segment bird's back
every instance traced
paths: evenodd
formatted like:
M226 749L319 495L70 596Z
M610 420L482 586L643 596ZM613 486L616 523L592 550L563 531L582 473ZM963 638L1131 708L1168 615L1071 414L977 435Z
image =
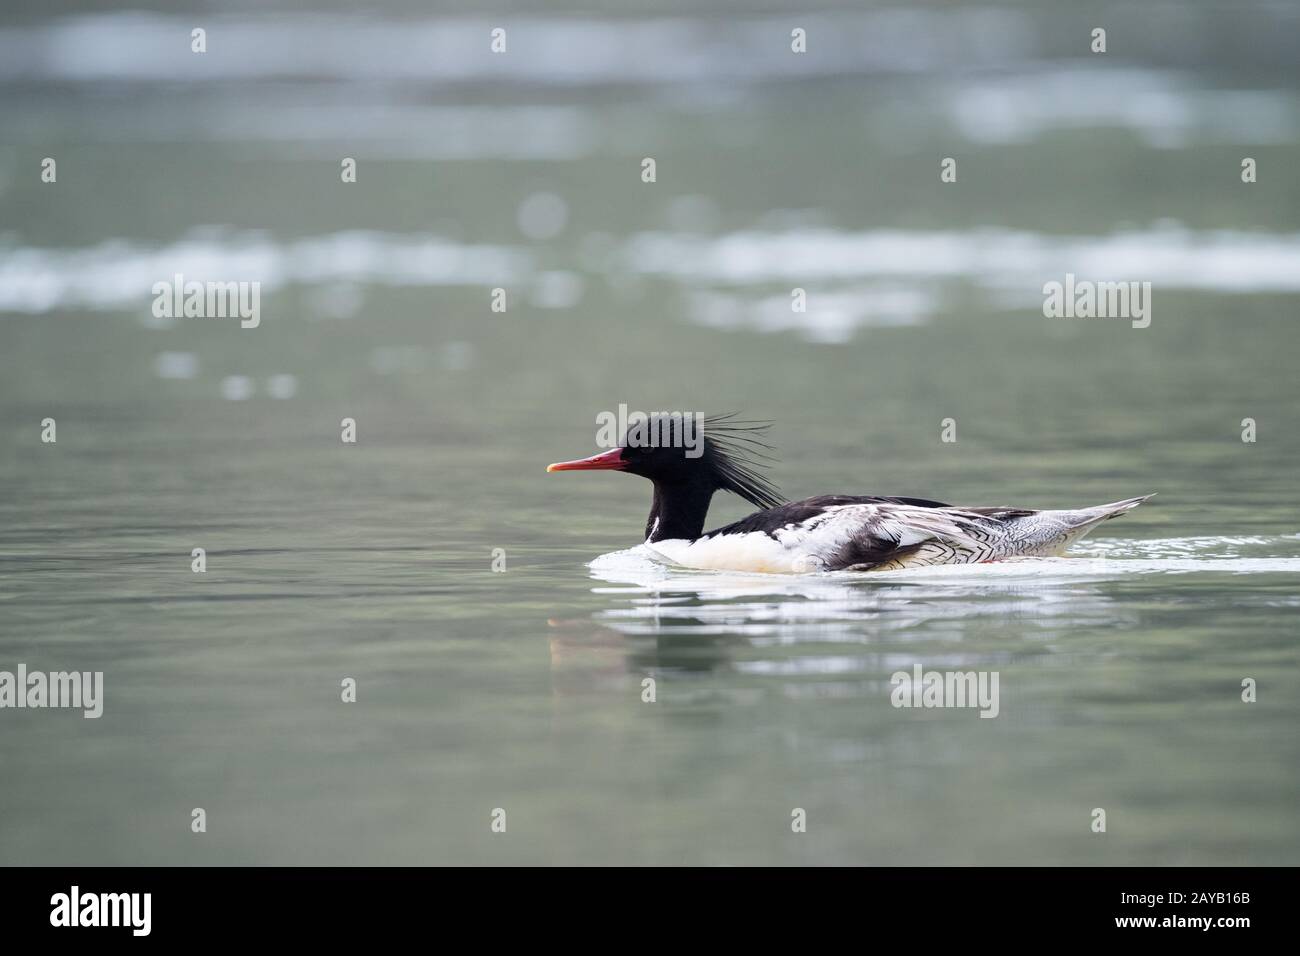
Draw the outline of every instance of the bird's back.
M780 572L892 570L907 567L994 561L1010 557L1058 555L1103 520L1131 510L1147 498L1135 498L1087 509L1047 511L1002 507L956 507L928 499L881 496L826 495L788 503L761 511L690 541L658 541L653 546L668 561L690 567L745 571Z

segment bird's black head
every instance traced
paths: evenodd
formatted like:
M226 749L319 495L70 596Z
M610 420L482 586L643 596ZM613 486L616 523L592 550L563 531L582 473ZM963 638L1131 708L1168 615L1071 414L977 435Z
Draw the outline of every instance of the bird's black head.
M777 488L761 473L761 461L770 461L769 447L758 437L768 427L767 423L739 421L732 415L693 418L676 414L659 413L630 424L618 447L590 458L548 465L547 471L590 470L619 470L644 477L655 483L658 492L691 491L708 495L717 490L730 491L760 508L774 507L784 500Z

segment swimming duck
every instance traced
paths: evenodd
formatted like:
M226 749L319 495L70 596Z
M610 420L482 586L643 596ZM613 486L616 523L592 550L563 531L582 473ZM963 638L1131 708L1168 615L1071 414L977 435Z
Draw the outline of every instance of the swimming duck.
M653 446L631 443L582 459L551 464L546 471L617 470L650 479L654 491L643 544L662 563L698 569L770 573L808 573L834 571L881 571L932 565L990 562L1013 557L1059 555L1102 522L1131 510L1152 496L1147 495L1096 506L1067 510L1040 510L1012 507L963 507L918 497L830 494L788 502L760 470L767 446L757 437L768 425L735 420L731 415L704 419L703 440L693 449L673 442ZM718 490L732 493L762 509L736 522L705 533L704 527L712 496Z

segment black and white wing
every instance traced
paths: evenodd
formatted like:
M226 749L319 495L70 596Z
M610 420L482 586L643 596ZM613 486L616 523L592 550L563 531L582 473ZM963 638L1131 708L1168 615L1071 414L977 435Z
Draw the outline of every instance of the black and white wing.
M991 544L997 520L977 513L951 508L927 499L850 496L823 496L785 504L756 514L691 541L660 540L650 546L661 559L684 567L776 573L878 569L893 562L944 563L990 560L995 554Z

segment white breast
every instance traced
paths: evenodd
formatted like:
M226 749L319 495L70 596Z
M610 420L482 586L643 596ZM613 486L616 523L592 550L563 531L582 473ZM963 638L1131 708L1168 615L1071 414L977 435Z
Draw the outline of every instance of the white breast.
M824 556L836 552L862 524L861 506L833 506L801 523L792 523L770 535L760 531L717 535L694 540L668 539L644 545L673 564L696 569L723 570L763 573L808 573L822 570Z
M695 569L726 570L767 573L795 573L796 554L789 548L762 532L751 532L740 534L724 534L692 541L684 539L667 539L652 543L647 542L645 546L670 563ZM816 568L802 568L806 571Z

